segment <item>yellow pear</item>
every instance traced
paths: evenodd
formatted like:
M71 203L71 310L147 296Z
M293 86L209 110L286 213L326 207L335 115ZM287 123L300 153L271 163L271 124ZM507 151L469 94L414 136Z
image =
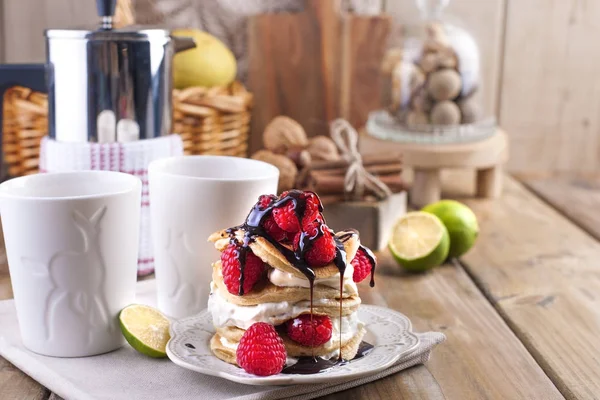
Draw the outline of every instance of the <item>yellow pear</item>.
M173 61L173 74L174 86L178 89L194 86L200 86L207 87L228 85L235 79L237 68L236 60L233 54L225 44L215 37L205 32L194 29L179 29L172 32L174 36L192 37L196 43L196 47L176 54Z

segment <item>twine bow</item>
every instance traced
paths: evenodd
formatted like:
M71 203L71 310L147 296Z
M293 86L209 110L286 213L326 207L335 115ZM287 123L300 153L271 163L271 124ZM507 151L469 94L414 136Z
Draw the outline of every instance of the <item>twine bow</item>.
M349 165L344 178L344 192L351 195L356 199L362 199L367 188L380 200L389 197L392 193L388 186L378 178L367 171L363 165L362 158L358 150L358 133L345 119L335 119L331 124L331 130L330 135L340 151L342 157Z

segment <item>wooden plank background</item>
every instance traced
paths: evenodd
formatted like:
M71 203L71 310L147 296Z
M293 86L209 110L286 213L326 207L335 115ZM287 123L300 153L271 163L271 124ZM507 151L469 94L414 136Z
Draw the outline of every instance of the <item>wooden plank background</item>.
M445 15L473 32L481 48L485 108L495 113L510 137L512 148L508 169L516 173L539 176L565 174L587 176L600 170L600 118L595 115L600 102L600 84L596 77L596 72L600 66L600 48L594 39L600 32L600 25L595 23L600 15L600 2L575 0L549 1L545 0L452 0ZM0 0L0 62L38 62L44 59L43 30L48 27L60 27L95 24L95 6L93 0ZM365 3L370 12L384 5L396 24L412 24L420 19L414 0L351 0L352 4Z

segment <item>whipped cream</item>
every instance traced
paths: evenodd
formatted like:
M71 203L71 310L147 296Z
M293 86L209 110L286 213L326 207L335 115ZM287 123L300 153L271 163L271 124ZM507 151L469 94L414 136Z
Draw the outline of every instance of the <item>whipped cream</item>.
M234 343L229 341L229 340L224 337L221 336L220 339L221 344L225 347L233 350L237 350L238 344L239 343Z
M270 282L279 287L296 287L309 288L310 286L308 279L295 276L294 274L285 272L275 268L269 270L268 278ZM338 273L333 276L328 278L315 279L315 284L339 289L340 281L340 274ZM352 264L348 264L344 274L344 285L349 285L353 286L355 292L357 292L357 288L352 278L354 270Z
M357 311L349 315L341 317L341 329L340 326L340 318L338 317L331 318L332 320L332 336L330 340L327 345L332 345L334 340L337 341L340 339L340 330L341 332L341 341L345 342L351 339L357 334L359 330L364 324L359 320Z
M211 282L211 292L208 302L208 310L212 313L213 323L216 327L236 326L242 329L247 329L253 324L257 322L265 322L274 324L281 320L286 320L294 318L301 314L310 312L310 301L301 301L293 304L286 301L274 303L266 303L250 306L240 306L227 301L225 298L220 295L214 282ZM356 334L362 323L359 321L357 311L347 316L342 317L342 341L348 339ZM334 337L339 338L340 330L340 323L339 318L332 318L333 332L332 338ZM318 305L322 302L326 302L327 300L314 300L313 305Z
M208 300L208 308L213 317L213 322L216 327L232 326L236 326L243 329L247 329L256 322L265 322L275 324L278 320L292 319L299 315L310 311L310 302L303 301L293 304L286 301L274 303L266 303L250 306L240 306L229 302L219 294L217 288L213 282L211 282L211 293ZM314 304L319 304L319 300L315 300Z

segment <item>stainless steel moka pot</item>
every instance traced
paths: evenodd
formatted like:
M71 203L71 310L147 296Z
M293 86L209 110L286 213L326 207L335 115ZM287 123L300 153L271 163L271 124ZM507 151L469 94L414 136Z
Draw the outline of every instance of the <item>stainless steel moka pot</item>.
M48 94L49 114L49 137L58 141L75 142L107 142L154 138L172 133L172 58L175 53L195 47L194 39L174 37L166 30L129 27L122 29L113 29L112 22L117 0L97 0L97 8L101 26L95 30L49 29L45 31L47 63L43 65L7 65L0 67L0 96L3 88L20 85L40 90L40 81L45 80Z

